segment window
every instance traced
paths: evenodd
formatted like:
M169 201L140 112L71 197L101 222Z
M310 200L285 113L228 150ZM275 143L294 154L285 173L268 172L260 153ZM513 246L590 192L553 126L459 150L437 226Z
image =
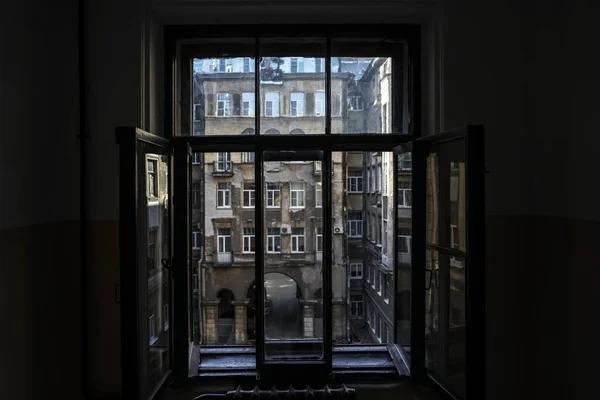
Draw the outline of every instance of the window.
M363 223L362 218L362 212L348 212L348 237L362 237L362 227Z
M351 111L362 111L364 106L363 105L363 101L362 97L358 96L349 96L348 99L348 110Z
M158 339L157 335L156 322L155 314L153 313L152 313L149 318L149 339L150 345L154 344Z
M362 294L360 295L350 295L350 315L353 317L361 317L363 314L363 296Z
M231 208L231 183L226 183L221 182L217 184L217 208Z
M325 114L325 92L321 91L315 93L315 116L324 116Z
M290 110L290 116L295 117L302 117L304 114L304 93L291 93Z
M217 172L221 172L230 171L231 169L231 164L230 153L224 152L221 152L217 153L217 160L215 164L215 169Z
M248 208L253 208L255 205L255 184L253 183L244 183L243 186L243 207Z
M217 93L217 116L222 117L227 117L231 116L232 104L232 95L229 93Z
M399 163L399 170L404 171L410 171L412 168L412 153L404 153L398 156Z
M407 254L411 253L411 233L410 228L398 227L398 252L403 254Z
M362 170L358 170L348 170L348 193L363 193L363 175Z
M362 279L363 275L363 264L361 263L350 263L350 278L353 279Z
M406 208L410 208L412 205L412 194L411 183L407 181L398 181L398 203L399 207Z
M202 154L197 152L195 152L193 153L192 164L201 164L201 158Z
M147 189L149 197L158 197L158 182L157 169L158 161L152 159L147 161Z
M280 228L268 228L267 233L267 253L279 253L281 250L281 232Z
M199 122L202 121L204 115L203 110L202 104L194 104L193 115L193 119L195 122Z
M244 228L243 233L243 253L254 253L255 251L255 228Z
M280 190L278 185L274 183L267 183L266 186L267 204L266 206L271 208L276 207L280 207Z
M265 95L265 117L279 117L279 92L266 92Z
M304 239L304 228L292 228L291 245L292 246L291 251L293 253L303 253L305 250Z
M290 208L302 208L305 206L305 202L304 183L300 182L296 183L290 183L290 201L291 199Z
M315 58L315 72L319 73L320 72L325 72L325 65L324 59L320 58Z
M242 154L241 152L242 163L254 163L255 161L255 153L253 152L243 152Z
M195 231L193 232L192 233L192 246L194 250L199 250L201 247L201 240L200 233L199 231Z
M168 303L163 305L163 325L164 331L167 331L169 328L169 308Z
M192 183L192 205L193 207L197 207L201 206L201 184L199 183Z
M255 66L254 59L250 58L244 58L243 61L243 71L244 73L253 72L255 71Z
M231 253L231 228L218 228L217 231L218 249L218 253Z
M150 229L148 232L148 269L152 269L156 266L155 262L156 256L156 246L157 234L157 230L155 227L154 229Z
M388 234L388 223L387 221L383 221L383 229L381 241L382 245L382 251L383 255L387 255L388 247L387 232Z
M255 97L254 93L242 93L242 115L246 117L254 117L255 113Z
M218 72L232 72L232 59L219 59Z
M291 58L291 73L299 73L304 72L304 62L303 58Z
M378 293L381 297L382 296L385 294L385 275L384 273L380 271L379 273L378 288Z
M316 241L315 245L316 251L317 252L319 253L323 251L323 244L322 227L317 227L316 232Z
M322 201L323 203L322 196L322 183L320 182L316 182L315 185L315 207L318 208L322 207Z

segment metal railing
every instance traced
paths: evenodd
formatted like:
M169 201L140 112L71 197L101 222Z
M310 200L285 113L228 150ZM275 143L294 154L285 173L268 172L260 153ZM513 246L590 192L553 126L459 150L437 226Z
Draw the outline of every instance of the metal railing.
M222 264L228 264L232 263L232 253L230 252L221 252L217 253L217 263Z

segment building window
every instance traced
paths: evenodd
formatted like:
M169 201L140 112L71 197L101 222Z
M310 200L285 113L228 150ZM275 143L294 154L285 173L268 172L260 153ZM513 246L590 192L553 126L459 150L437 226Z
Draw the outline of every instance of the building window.
M253 59L251 58L244 58L243 61L243 72L247 73L250 72L254 72L255 70L255 64Z
M193 120L196 122L198 122L202 121L203 117L203 108L201 104L194 104L193 113Z
M232 95L229 93L217 93L217 116L222 117L227 117L231 116L232 104Z
M279 117L279 92L266 92L265 95L265 116L270 117Z
M279 253L281 250L281 232L280 228L268 228L267 233L267 253Z
M230 153L226 152L221 152L217 153L217 160L215 164L215 169L217 172L221 172L230 171L231 169L231 164Z
M362 217L362 213L358 212L348 212L348 237L362 237L363 224Z
M361 263L350 263L350 278L353 279L362 279L363 275L363 264Z
M363 193L363 175L362 170L348 170L348 189L349 193Z
M231 183L226 183L221 182L217 184L217 208L231 208Z
M291 245L292 246L291 251L293 253L304 253L305 251L304 232L304 228L292 228Z
M411 183L407 181L399 181L398 184L398 197L399 195L398 203L399 207L408 208L412 207L412 194Z
M315 185L315 207L318 208L322 207L322 183L320 182L316 182Z
M302 117L304 114L304 93L291 93L290 110L290 116L295 117Z
M380 296L384 296L385 294L385 275L383 272L379 271L378 288L378 293Z
M351 111L363 111L364 108L363 101L362 97L358 96L349 96L348 99L348 110Z
M350 298L350 315L353 317L361 317L363 314L363 295L351 295Z
M246 117L254 117L255 113L255 94L253 93L242 93L242 115Z
M266 206L271 208L280 207L280 190L278 185L274 183L267 183L266 186L267 204Z
M319 73L320 72L324 72L325 70L325 63L323 58L315 58L315 72Z
M404 171L408 171L412 170L412 153L404 153L400 155L399 156L399 170Z
M147 160L147 183L148 197L152 197L157 198L158 196L158 176L157 174L158 170L157 165L158 167L158 160Z
M167 331L169 328L169 308L168 303L163 305L163 325L164 331Z
M197 207L201 206L201 184L199 183L192 183L192 205L193 207Z
M304 72L304 62L303 58L291 58L291 73L299 73Z
M290 186L290 202L291 200L290 207L293 208L303 208L305 205L305 199L304 182L293 182Z
M243 233L243 252L246 253L255 253L255 228L244 228Z
M381 241L382 245L382 253L385 255L387 255L388 247L388 240L387 236L388 230L388 225L387 221L383 221L383 229Z
M457 249L459 246L459 237L458 226L456 225L450 225L450 241L451 247Z
M243 152L242 154L241 152L242 163L254 163L255 161L255 153L253 152Z
M157 335L156 322L155 314L153 313L152 313L149 318L149 341L151 345L155 343L158 339Z
M316 252L321 253L323 250L323 244L322 227L317 227L316 232L316 242L315 244Z
M231 228L218 228L217 231L218 253L231 253Z
M232 72L232 59L219 59L219 61L218 72L227 73Z
M411 235L410 228L398 227L398 252L404 254L411 254Z
M195 231L193 232L192 233L192 246L194 250L198 250L200 249L201 239L200 233L199 231Z
M192 160L192 164L201 164L201 153L197 152L194 152L193 155Z
M318 116L324 116L325 114L325 93L322 91L320 91L315 93L315 115Z
M251 208L255 207L255 184L253 183L243 183L243 207L246 208Z

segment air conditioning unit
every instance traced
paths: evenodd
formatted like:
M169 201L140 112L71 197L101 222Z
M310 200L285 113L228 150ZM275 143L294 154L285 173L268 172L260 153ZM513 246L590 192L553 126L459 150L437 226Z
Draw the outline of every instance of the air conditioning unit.
M335 226L334 229L334 234L342 234L344 233L343 226Z
M291 233L291 229L289 225L282 225L281 228L281 233L284 234L289 234Z

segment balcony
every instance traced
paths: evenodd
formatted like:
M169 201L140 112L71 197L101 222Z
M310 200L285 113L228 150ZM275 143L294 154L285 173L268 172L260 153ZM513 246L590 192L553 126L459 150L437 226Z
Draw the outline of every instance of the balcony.
M411 264L411 254L409 253L399 253L398 256L398 263L403 264Z
M218 254L217 252L217 263L220 264L231 264L232 262L232 253L230 252L222 252L224 253L219 252Z
M216 176L232 176L233 174L232 162L230 161L214 161L213 166L213 175Z

